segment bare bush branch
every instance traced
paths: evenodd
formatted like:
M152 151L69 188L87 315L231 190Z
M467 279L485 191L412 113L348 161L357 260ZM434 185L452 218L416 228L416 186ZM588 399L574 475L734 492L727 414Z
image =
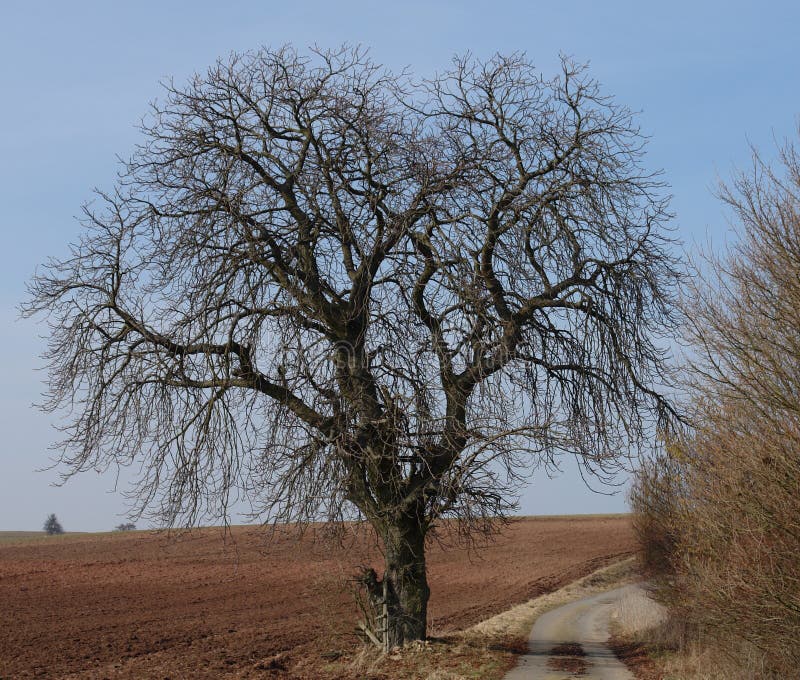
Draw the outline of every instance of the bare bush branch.
M754 151L752 169L721 188L721 198L732 208L740 240L724 257L710 257L705 272L699 272L686 300L690 339L697 352L689 375L693 406L694 430L674 446L673 455L642 469L633 497L646 554L660 556L666 600L676 607L678 617L735 660L729 677L791 678L800 663L796 642L800 631L800 573L797 556L800 545L800 347L800 156L792 145L783 147L780 168L771 167Z

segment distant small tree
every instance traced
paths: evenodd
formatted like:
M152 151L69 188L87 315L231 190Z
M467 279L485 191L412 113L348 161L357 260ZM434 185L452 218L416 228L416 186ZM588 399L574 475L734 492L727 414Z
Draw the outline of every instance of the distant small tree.
M42 529L49 535L63 534L64 530L62 526L53 512L47 518Z
M132 531L136 529L136 525L133 523L121 523L115 527L115 530L120 531Z

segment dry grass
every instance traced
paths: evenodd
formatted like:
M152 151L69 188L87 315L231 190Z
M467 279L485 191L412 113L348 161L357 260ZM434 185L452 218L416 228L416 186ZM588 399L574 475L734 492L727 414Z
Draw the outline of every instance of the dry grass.
M302 662L292 668L292 677L323 680L470 680L479 678L500 679L516 662L516 655L521 652L506 644L493 644L458 634L411 645L384 655L372 647L362 647L354 656L346 655L323 666L314 663L306 670Z
M656 650L663 649L662 633L671 622L667 609L650 598L646 592L634 591L625 594L618 602L611 614L611 634L610 645L617 656L629 669L638 680L663 680L663 674L654 659Z
M741 643L735 658L721 650L708 636L700 635L684 621L669 615L669 610L641 593L629 593L620 602L612 613L612 638L611 645L617 655L628 667L638 680L758 680L781 677L773 674L766 668L763 656L758 650L746 643Z
M535 620L547 611L574 600L618 587L635 579L634 559L630 558L622 562L600 569L577 581L551 593L543 595L484 621L462 632L411 645L388 654L383 654L371 648L363 648L354 656L337 659L324 668L313 668L320 680L348 680L357 678L361 680L500 680L509 669L515 666L519 656L527 652L527 638ZM302 672L302 667L294 667L293 672Z
M764 667L762 657L753 649L742 648L736 660L710 646L694 642L686 645L678 652L663 652L658 659L658 665L664 680L682 680L689 678L696 680L752 680L775 677Z
M86 536L79 532L66 532L62 534L49 535L42 531L0 531L0 544L5 545L20 543L40 542L49 541L61 541L68 537L77 536Z
M665 607L656 602L643 592L633 591L625 594L620 600L611 615L612 621L616 622L619 631L624 635L642 634L664 625L668 619L668 613Z
M42 538L47 535L43 532L9 531L0 531L0 543L12 543L18 541L29 540L33 538Z
M623 561L596 571L581 579L558 590L526 602L473 626L466 633L490 637L499 636L527 636L534 622L543 614L565 603L615 588L624 583L631 582L635 577L635 561L633 557Z
M766 668L762 653L743 642L735 658L721 650L706 638L687 634L686 627L672 618L648 630L623 635L618 627L613 628L612 645L617 656L623 660L638 680L747 680L784 679L789 676L779 676L772 673Z

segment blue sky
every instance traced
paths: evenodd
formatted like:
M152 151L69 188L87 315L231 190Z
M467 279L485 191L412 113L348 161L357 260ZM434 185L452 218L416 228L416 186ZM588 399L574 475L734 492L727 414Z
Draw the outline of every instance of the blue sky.
M35 472L49 463L48 444L56 438L51 418L31 409L41 390L40 359L42 325L16 319L26 280L46 257L61 254L80 231L74 217L95 186L111 187L118 155L127 156L139 137L134 126L160 92L158 82L171 76L180 82L230 52L283 44L333 46L346 42L368 45L374 58L392 68L407 66L421 76L446 66L453 54L470 50L479 57L522 49L547 74L553 74L561 52L587 62L606 93L637 112L643 131L651 137L646 162L650 168L661 168L673 194L677 233L690 253L710 239L717 248L729 238L726 216L711 192L719 179L748 164L750 143L773 155L775 141L796 135L800 102L799 2L530 2L498 0L491 2L189 2L16 2L5 0L0 5L0 258L0 356L4 386L0 397L0 529L39 529L47 514L54 511L68 530L107 530L121 521L125 506L114 474L86 474L57 489L49 485L59 477L57 471ZM552 481L536 477L523 496L521 510L526 514L624 511L624 495L602 496L587 491L574 469L567 465L564 475Z

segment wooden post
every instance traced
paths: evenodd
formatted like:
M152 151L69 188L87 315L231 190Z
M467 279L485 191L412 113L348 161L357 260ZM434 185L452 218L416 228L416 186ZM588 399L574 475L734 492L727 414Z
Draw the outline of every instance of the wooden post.
M367 637L370 640L377 646L383 646L383 642L376 637L375 635L363 621L358 622L358 627Z
M384 575L383 584L382 611L383 627L383 644L384 652L389 652L389 625L388 602L388 590L386 577Z

